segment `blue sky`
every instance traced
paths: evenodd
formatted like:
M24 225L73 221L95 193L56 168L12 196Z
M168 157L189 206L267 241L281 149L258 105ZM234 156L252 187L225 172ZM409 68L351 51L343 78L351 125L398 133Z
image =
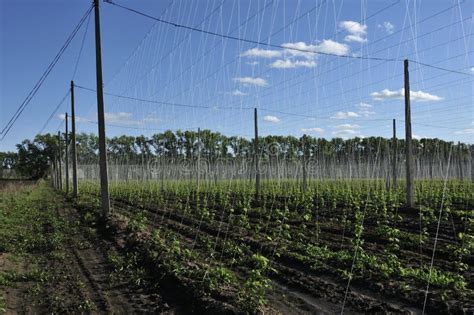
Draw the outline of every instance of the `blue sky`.
M282 49L231 40L164 25L109 4L101 4L104 92L166 103L162 104L132 100L106 95L105 104L108 137L123 134L148 135L165 130L208 128L229 135L253 136L253 107L259 108L259 130L261 135L274 134L301 136L305 133L318 137L391 136L391 119L397 119L399 138L404 135L403 64L403 58L467 73L463 75L410 63L413 133L415 137L433 137L472 143L474 138L473 89L474 74L472 5L470 1L433 0L429 1L387 0L363 1L299 0L213 0L135 1L115 0L118 3L166 20L210 31L287 47ZM1 95L0 124L2 128L32 88L88 7L89 1L6 1L0 2L1 25L0 90ZM67 92L77 61L79 65L73 79L78 85L95 89L94 23L92 14L87 27L83 27L44 84L11 131L0 144L0 150L13 150L15 144L38 133L52 112ZM94 92L76 88L77 132L96 132L96 104ZM69 97L46 128L44 132L56 132L62 123L62 113L69 110ZM390 61L349 58L341 56L360 56L400 60ZM305 53L287 48L299 48L317 53ZM320 55L316 52L334 54L339 56ZM83 38L83 50L78 59Z

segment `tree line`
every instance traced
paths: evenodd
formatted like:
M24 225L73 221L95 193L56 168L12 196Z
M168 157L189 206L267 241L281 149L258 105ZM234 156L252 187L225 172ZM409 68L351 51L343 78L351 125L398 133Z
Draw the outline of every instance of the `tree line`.
M199 157L211 162L222 158L237 159L253 159L256 150L254 139L234 136L227 136L210 130L192 131L167 131L149 136L118 136L107 139L108 159L125 163L134 164L165 158L172 159L195 159ZM259 138L258 152L261 159L269 161L274 160L298 160L306 158L319 160L368 162L378 159L382 161L389 160L394 156L403 162L406 141L399 139L395 142L391 139L379 137L353 138L349 139L335 138L330 140L303 135L302 137L268 135ZM16 146L16 152L0 152L0 165L2 170L15 170L21 177L40 178L47 174L50 163L57 157L59 150L58 135L48 134L37 135L33 140L26 139ZM474 150L474 145L450 142L435 138L427 139L413 140L414 159L435 165L437 161L455 160L458 164L471 164ZM78 164L98 164L98 137L93 134L81 133L76 136L76 145ZM61 134L63 158L66 152L65 134Z

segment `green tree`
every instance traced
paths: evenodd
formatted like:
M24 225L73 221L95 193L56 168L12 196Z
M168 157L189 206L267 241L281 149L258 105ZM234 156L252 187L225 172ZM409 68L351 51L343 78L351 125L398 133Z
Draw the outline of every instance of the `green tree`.
M38 179L46 176L50 165L54 160L56 152L58 152L58 142L56 136L49 134L37 135L33 141L25 140L20 144L17 145L18 155L18 160L16 168L20 175L34 179Z

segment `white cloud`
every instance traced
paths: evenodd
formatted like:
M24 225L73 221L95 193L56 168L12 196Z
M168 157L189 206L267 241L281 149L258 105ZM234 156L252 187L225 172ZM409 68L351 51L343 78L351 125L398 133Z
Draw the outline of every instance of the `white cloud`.
M367 31L367 26L354 21L343 21L339 23L339 27L349 33L350 34L345 37L345 41L350 42L358 42L360 43L367 42L367 37L366 39Z
M410 99L414 101L439 101L443 99L444 98L434 95L430 94L426 92L418 91L410 91Z
M338 130L340 130L355 129L360 128L360 126L356 124L341 124L334 127L334 128Z
M104 112L105 121L108 123L116 124L129 125L143 125L144 121L142 120L137 120L132 118L132 113L124 112L119 112L115 113L111 112L106 112L105 114Z
M368 117L374 115L375 113L374 111L366 110L361 110L357 112L359 113L358 114L362 116Z
M374 92L370 94L374 100L381 101L389 99L404 99L404 88L392 91L388 89L385 89L380 92ZM442 100L444 98L434 95L430 94L426 92L420 91L410 91L410 97L411 101L417 102L438 101Z
M416 135L417 134L412 134L412 138L418 140L425 138L428 138L426 136Z
M316 46L311 44L309 45L303 42L298 42L294 43L284 43L282 46L289 49L285 49L285 53L288 55L293 56L303 57L307 59L313 59L315 56Z
M238 89L237 89L233 91L232 90L231 95L236 96L244 96L249 94L243 92Z
M253 85L263 87L268 85L267 81L265 79L257 77L237 77L233 79L233 80L241 84L248 85Z
M355 118L360 116L359 114L351 111L345 112L338 111L335 115L331 116L332 119L342 119Z
M259 62L257 61L250 61L252 62L247 62L247 64L251 66L255 66L259 64Z
M77 116L77 114L75 117L75 121L80 123L81 122L95 122L98 120L96 119L94 120L85 118L81 116ZM56 116L58 117L57 118L61 120L65 120L65 114L60 114ZM68 120L72 119L71 118L70 114L68 117Z
M305 42L287 43L281 45L286 48L285 53L291 56L298 56L303 57L307 59L313 59L316 53L322 53L340 55L347 55L349 51L349 47L345 44L339 43L329 39L330 40L324 40L314 45L312 44L306 44Z
M357 131L350 129L345 129L343 130L337 130L332 132L332 135L339 137L341 137L345 138L351 136L349 135L353 135L357 134Z
M275 61L269 66L273 68L285 69L302 67L311 68L316 66L316 62L313 60L304 60L302 61L298 60L294 61L289 59L282 60L280 59Z
M372 105L365 103L361 102L355 106L358 106L356 107L367 109L374 107Z
M474 120L471 124L472 127L457 131L456 131L453 133L459 135L470 134L474 134Z
M473 72L474 72L474 67L471 67L470 71Z
M384 21L383 24L378 24L378 28L384 29L387 34L393 34L394 32L394 26L391 22L387 21Z
M373 107L373 106L369 104L361 102L362 103L357 104L356 107L359 108L358 114L367 117L375 114L375 112L370 109Z
M281 120L277 117L275 116L267 115L263 117L263 120L267 122L274 123L279 123Z
M324 133L324 129L318 127L314 127L312 128L301 128L300 131L304 133Z
M367 42L367 39L362 37L360 36L362 35L356 35L350 34L345 37L345 41L350 42L357 42L362 43Z
M347 55L349 51L349 47L345 44L340 43L330 40L323 40L322 42L317 45L317 51L319 52L338 55Z
M161 119L159 119L155 112L153 112L149 114L144 118L143 117L143 122L146 123L157 123L161 121Z
M274 58L278 57L282 55L282 51L272 50L268 50L256 48L253 48L248 50L241 54L241 56L248 57L253 57L270 58Z
M155 123L160 121L160 120L155 113L151 113L146 116L142 119L134 119L132 113L126 112L105 112L104 114L105 122L110 124L114 124L126 126L142 126L148 123ZM92 118L88 118L76 115L75 120L79 123L87 122L88 123L97 123L97 115ZM57 116L60 120L64 120L66 115L61 114Z
M357 129L361 128L360 127L359 125L355 124L341 124L334 127L332 128L336 129L331 134L337 137L347 138L351 136L359 135L359 131Z

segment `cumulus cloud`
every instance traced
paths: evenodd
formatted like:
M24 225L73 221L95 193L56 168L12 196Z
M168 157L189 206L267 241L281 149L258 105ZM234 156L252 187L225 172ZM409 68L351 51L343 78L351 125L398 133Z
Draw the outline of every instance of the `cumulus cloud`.
M343 130L336 130L332 132L332 135L339 137L346 138L352 135L356 135L358 132L354 130L350 129L345 129Z
M359 130L360 126L356 124L339 124L341 125L333 126L334 130L331 134L337 137L347 138L351 136L359 135Z
M341 124L334 127L334 128L338 130L340 130L355 129L360 128L360 126L356 124Z
M370 94L374 100L380 101L392 99L404 99L404 95L405 91L403 87L402 89L392 91L388 89L385 89L379 92L374 92ZM425 92L421 91L410 91L410 97L411 101L417 102L439 101L444 98Z
M357 107L365 109L369 109L373 107L372 105L367 103L362 102L358 104L357 103Z
M456 131L453 133L459 135L474 134L474 120L471 124L471 127L463 129L463 130Z
M340 55L347 55L349 51L349 47L345 44L339 43L332 40L324 40L317 45L316 46L316 51L318 52L331 54Z
M143 122L146 123L157 123L161 121L161 119L157 116L155 112L153 112L149 114L144 118L143 117Z
M113 124L127 126L142 126L148 123L155 123L160 121L156 114L152 113L148 115L141 119L137 119L133 118L133 114L128 112L105 112L104 114L105 122L109 124ZM76 122L80 122L97 123L97 114L92 118L88 118L76 115ZM64 120L66 115L61 114L57 116L59 119Z
M274 123L279 123L281 120L277 117L275 116L267 115L263 117L263 120L267 122Z
M115 113L111 112L106 112L105 114L104 112L105 121L108 123L125 125L129 125L129 126L133 125L137 126L145 124L143 120L137 120L132 118L132 113L126 112L119 112Z
M257 77L236 77L232 80L241 84L248 85L253 85L263 87L268 85L268 83L265 79Z
M361 116L358 113L350 111L346 112L339 111L334 115L330 117L333 119L342 119L355 118Z
M93 122L95 121L91 119L88 119L84 117L76 115L75 117L75 121L80 123L81 122ZM61 114L57 115L57 118L61 120L65 120L65 114ZM72 119L71 118L71 116L68 116L68 120ZM96 119L95 119L96 122L98 120Z
M300 131L304 133L324 133L324 129L322 128L316 127L312 127L314 128L301 128Z
M283 69L298 68L302 67L311 68L316 66L316 62L313 60L298 60L294 61L290 59L288 59L282 60L281 59L274 61L269 67Z
M367 37L366 39L367 31L367 26L354 21L343 21L339 23L339 28L344 30L349 34L345 37L345 41L348 42L358 42L360 43L367 42Z
M278 57L282 55L282 51L273 50L269 50L256 48L253 48L248 50L241 54L241 56L248 57L252 57L269 58L273 58Z
M369 104L361 102L362 103L357 104L356 107L359 108L358 114L362 116L363 116L367 117L375 114L375 112L370 109L373 107L373 106Z
M324 40L316 44L306 44L305 42L287 43L281 45L286 48L285 53L291 56L298 56L303 57L307 59L313 59L316 53L322 53L340 55L347 55L349 51L349 47L345 44L341 43L328 39L329 40Z
M472 72L474 72L474 67L471 67L470 70Z
M244 96L249 94L243 92L238 89L237 89L233 91L232 90L231 95L236 96Z
M394 25L388 21L384 21L382 24L378 24L378 26L377 27L384 30L387 34L393 34L394 32Z
M303 57L310 60L314 58L315 57L316 45L307 44L304 42L297 42L295 43L284 43L282 46L286 48L285 53L290 56Z
M428 137L414 134L412 134L412 138L418 140L425 138L429 138Z

